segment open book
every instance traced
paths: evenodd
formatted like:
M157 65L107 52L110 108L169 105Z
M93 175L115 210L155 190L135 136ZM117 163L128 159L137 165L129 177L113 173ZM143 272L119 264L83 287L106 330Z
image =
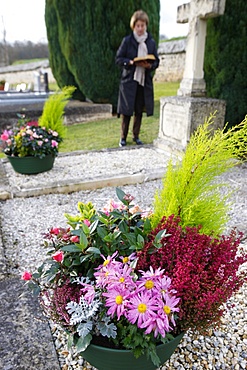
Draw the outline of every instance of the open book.
M153 54L149 54L143 57L137 57L133 59L134 63L143 62L141 61L146 61L150 63L152 63L156 59L154 55Z

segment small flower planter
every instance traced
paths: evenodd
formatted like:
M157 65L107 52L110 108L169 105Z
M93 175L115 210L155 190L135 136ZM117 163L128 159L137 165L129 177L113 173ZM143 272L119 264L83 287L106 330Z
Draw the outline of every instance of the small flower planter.
M157 368L149 358L149 361L145 355L140 356L139 358L135 358L133 354L130 350L119 350L107 348L92 344L90 344L85 351L80 353L83 358L88 362L99 370L141 370L154 370ZM183 337L185 333L182 333L176 337L168 343L157 345L157 353L163 365L169 359L176 349Z
M30 157L32 156L23 157L7 156L7 157L15 172L22 174L28 174L28 175L41 173L44 172L51 170L53 167L55 156L51 154L50 154L45 156L45 157L41 159L37 157Z

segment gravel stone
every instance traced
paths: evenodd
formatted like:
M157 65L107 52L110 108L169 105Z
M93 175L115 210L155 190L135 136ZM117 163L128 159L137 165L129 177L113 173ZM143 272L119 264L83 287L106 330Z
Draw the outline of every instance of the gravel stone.
M43 246L43 235L50 227L57 226L66 227L66 220L63 213L77 214L77 202L85 202L92 201L97 208L102 208L110 198L117 199L115 187L108 187L102 189L81 191L68 194L61 194L57 193L33 197L8 199L0 202L0 221L2 240L2 249L0 244L1 261L0 270L0 278L10 276L18 278L24 270L34 271L46 256L46 251ZM170 359L159 370L214 369L247 369L247 285L245 284L235 297L231 298L229 303L234 304L228 310L223 318L221 327L211 331L207 336L198 335L187 332L177 349ZM57 182L78 176L85 176L89 179L98 176L120 175L124 172L133 173L143 171L147 173L155 168L164 168L164 173L168 157L153 149L144 147L135 151L119 150L109 152L94 152L89 154L86 161L79 161L76 156L62 156L57 158L53 175ZM226 234L233 226L244 233L246 244L247 236L247 165L242 163L220 177L233 191L231 202L230 219L226 229ZM53 342L61 370L94 369L73 351L69 352L66 345L66 337L61 329L52 323L49 323L51 337L45 337L46 341ZM156 191L162 187L162 179L155 180L121 187L126 193L130 193L135 197L134 202L144 209L152 208L153 198ZM16 188L29 188L44 185L51 180L51 172L29 177L13 173L7 162L5 166L8 178ZM40 346L41 352L30 356L30 366L22 367L18 365L12 366L10 360L11 355L4 354L0 367L4 369L31 369L39 370L48 369L57 369L56 365L50 367L44 366L40 363L45 347L45 342L41 341ZM27 324L21 326L19 334L23 333L22 347L18 351L26 350L25 343L25 338L31 330ZM10 353L14 351L13 342L9 342ZM6 312L6 316L13 320L12 316Z

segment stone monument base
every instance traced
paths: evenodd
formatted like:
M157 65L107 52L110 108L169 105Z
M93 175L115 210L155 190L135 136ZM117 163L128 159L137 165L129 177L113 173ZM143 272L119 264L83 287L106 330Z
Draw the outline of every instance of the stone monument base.
M212 128L213 129L223 128L225 123L225 118L226 102L222 100L207 98L182 97L178 96L174 96L170 97L164 97L160 99L160 124L158 138L154 142L155 146L169 153L179 154L185 150L191 136L198 126L204 123L206 118L207 118L212 114L216 112L216 116Z

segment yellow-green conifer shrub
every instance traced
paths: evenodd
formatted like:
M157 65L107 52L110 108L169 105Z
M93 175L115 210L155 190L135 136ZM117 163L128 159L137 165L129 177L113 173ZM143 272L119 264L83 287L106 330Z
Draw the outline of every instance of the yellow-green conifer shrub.
M201 225L201 232L209 235L218 235L222 233L229 218L228 213L230 206L229 198L230 196L230 189L223 193L221 189L225 184L220 181L217 177L240 163L246 157L247 151L247 114L243 121L238 125L227 131L225 129L213 131L211 127L216 114L211 114L209 118L199 127L192 136L186 150L181 159L176 161L175 166L172 159L171 159L163 179L163 185L161 190L156 192L154 199L154 213L151 219L153 229L157 225L163 216L169 216L173 214L181 218L181 224L183 227Z
M58 91L47 99L44 105L42 114L39 120L39 125L42 127L46 127L47 129L51 129L57 132L61 138L64 138L66 133L66 128L63 123L65 108L68 102L76 88L73 86L66 86L60 91Z

